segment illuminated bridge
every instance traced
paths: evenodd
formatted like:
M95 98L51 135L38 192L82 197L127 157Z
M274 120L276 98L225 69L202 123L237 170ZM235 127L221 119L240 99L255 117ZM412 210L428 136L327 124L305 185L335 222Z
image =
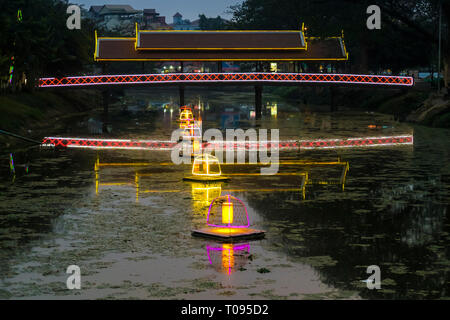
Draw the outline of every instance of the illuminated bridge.
M105 86L108 85L157 85L170 84L212 84L216 83L239 84L291 84L295 85L302 84L358 85L371 86L414 86L414 81L412 77L372 75L343 74L301 73L276 73L258 72L256 73L183 73L161 74L118 75L104 75L56 78L40 78L38 86L42 88L53 87Z
M204 31L182 30L171 31L167 30L140 30L136 23L134 36L124 37L99 37L95 31L95 47L93 59L102 66L102 75L82 76L71 76L58 78L48 77L39 79L38 86L42 88L90 87L102 89L105 121L107 122L109 91L113 86L150 86L167 85L177 86L179 90L179 105L185 105L185 87L192 85L240 85L255 86L255 118L260 119L262 111L262 93L264 85L287 85L329 86L331 95L331 111L334 111L335 86L354 86L384 88L402 88L414 86L414 79L410 77L377 75L346 74L344 63L350 58L345 43L343 30L340 36L322 37L307 36L307 28L302 24L298 30L210 30ZM144 73L144 62L170 62L177 66L177 73L162 74L138 74L108 75L107 66L117 62L140 62ZM210 73L185 73L185 64L195 62L217 64ZM251 72L223 73L223 62L244 63L251 66ZM284 66L279 70L278 65ZM328 73L322 72L329 69ZM286 72L280 73L281 69Z

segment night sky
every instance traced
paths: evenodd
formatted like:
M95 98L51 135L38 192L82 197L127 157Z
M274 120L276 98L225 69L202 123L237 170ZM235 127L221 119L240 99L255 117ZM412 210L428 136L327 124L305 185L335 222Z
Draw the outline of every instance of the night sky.
M203 13L208 17L215 17L219 15L226 19L232 18L230 15L225 13L230 6L242 2L242 0L150 0L100 0L72 0L73 3L84 4L86 9L89 9L91 5L118 4L128 4L136 9L153 8L162 16L166 16L166 23L173 23L172 17L177 11L181 13L184 19L188 19L193 20L198 19L198 15Z

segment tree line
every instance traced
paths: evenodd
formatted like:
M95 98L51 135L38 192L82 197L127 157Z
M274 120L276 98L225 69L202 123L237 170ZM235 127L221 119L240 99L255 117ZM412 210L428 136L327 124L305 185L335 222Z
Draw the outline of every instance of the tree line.
M335 36L345 32L345 43L350 53L349 64L355 72L377 71L390 69L395 73L412 68L428 68L436 70L438 57L438 40L439 10L442 9L442 65L444 70L446 87L450 76L450 0L245 0L244 3L230 7L231 21L226 21L220 18L207 18L203 15L199 16L201 29L265 29L269 30L300 29L302 22L308 27L307 36ZM94 22L83 19L81 30L69 30L66 26L68 0L0 0L1 7L0 14L0 79L2 88L20 86L31 89L35 84L33 79L48 75L54 76L72 74L79 74L85 71L86 66L93 63L94 39ZM382 30L369 30L366 26L367 6L377 4L381 8ZM14 76L10 79L11 69Z
M81 30L69 30L66 25L68 1L62 0L0 0L1 5L0 16L0 63L0 76L2 89L13 90L19 88L32 89L35 84L35 79L41 76L67 75L69 73L81 73L86 64L92 63L94 43L94 26L87 20L83 20Z
M307 36L339 36L344 29L345 34L345 43L350 53L349 62L353 69L358 72L376 71L390 69L395 73L411 68L430 68L436 71L438 56L438 41L439 9L442 8L442 64L445 76L445 84L447 88L450 75L450 46L449 42L450 26L450 0L246 0L241 4L231 7L230 12L234 15L228 28L239 29L299 29L303 21L307 27ZM365 24L369 16L366 12L367 7L375 4L381 8L382 30L369 30Z

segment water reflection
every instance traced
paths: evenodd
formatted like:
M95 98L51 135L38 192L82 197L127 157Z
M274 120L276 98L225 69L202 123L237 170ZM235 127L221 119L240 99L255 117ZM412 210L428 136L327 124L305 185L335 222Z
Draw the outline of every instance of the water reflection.
M387 213L392 217L408 216L408 217L402 225L400 230L400 236L401 242L406 244L411 247L423 246L439 239L439 235L444 228L445 219L447 212L447 208L446 204L440 201L438 195L434 194L433 189L437 192L443 187L439 179L434 178L430 178L426 181L420 181L412 180L407 183L398 185L394 187L381 188L374 192L380 200L379 205L384 207Z
M229 164L224 167L228 167L226 175L233 178L232 183L214 182L190 182L194 211L204 213L203 209L207 206L224 191L228 193L235 193L239 192L252 193L300 192L300 199L306 199L306 187L317 185L339 185L344 192L349 166L349 162L339 160L335 161L288 160L280 162L280 172L274 175L262 176L254 170L259 168L260 164L254 164L234 165L232 170ZM98 197L101 187L117 187L128 186L135 189L135 198L137 203L142 193L178 193L187 191L183 187L167 189L158 188L146 189L141 186L141 177L154 178L158 173L160 166L166 166L171 163L131 162L100 162L98 155L94 165L95 181L95 192ZM120 178L110 179L117 176L116 171L108 171L110 178L105 178L106 181L101 181L101 168L131 168L132 172L120 170ZM206 161L206 167L201 169L206 173L221 174L220 167L215 172ZM199 163L194 161L192 168L194 174L198 174L200 167ZM145 167L154 167L155 172L146 172L141 169ZM268 185L269 187L261 188L260 185ZM298 173L299 166L303 168ZM161 186L161 182L156 185ZM273 184L277 181L276 186Z
M273 103L267 102L266 109L267 107L267 110L271 116L272 118L276 119L278 114L278 103L276 102L271 102Z
M214 199L220 197L222 192L222 188L223 182L206 183L202 183L192 182L192 187L191 191L192 197L193 202L194 212L199 212L207 214L205 208L209 206Z
M343 290L357 290L363 298L401 299L448 298L449 268L449 172L448 161L450 136L449 131L416 127L414 147L347 150L329 150L283 153L285 159L329 159L340 155L351 163L351 171L343 166L285 165L280 173L307 172L309 177L305 202L298 184L281 175L268 178L235 175L229 183L188 185L180 180L190 167L180 168L158 166L162 154L138 152L100 152L112 166L100 162L95 166L95 153L87 150L59 150L51 153L33 152L33 166L28 175L18 175L15 184L10 183L9 150L4 150L4 165L0 169L4 182L0 187L1 279L5 285L2 289L11 292L13 297L47 294L59 294L52 281L75 255L81 264L93 260L103 262L103 253L158 252L171 257L189 255L204 246L204 242L191 239L188 233L191 224L204 223L204 217L190 213L207 212L208 202L217 195L232 194L246 200L253 221L267 231L266 240L251 247L253 251L261 251L262 257L270 251L287 255L292 264L299 262L313 266L324 283ZM330 139L344 137L374 135L368 125L381 123L383 131L406 133L411 131L407 124L391 123L383 115L340 112L334 114L298 112L295 106L277 101L277 119L283 139L318 137ZM150 136L164 141L172 130L178 128L178 111L171 117L170 108L156 120L148 120L146 126L136 127L134 118L118 117L114 125L125 138L140 139ZM208 253L216 270L228 275L239 269L239 261L245 250L211 243ZM240 108L241 103L234 93L222 93L204 98L206 127L219 127L220 114L226 104ZM361 280L367 278L365 268L372 264L378 264L382 271L382 291L369 291ZM283 279L285 269L270 266L262 259L257 262L271 269L271 274ZM332 181L345 184L345 192L338 192L333 185L317 185L312 182ZM260 286L249 279L249 286L255 285L259 291L280 288L280 282ZM34 264L38 267L29 270L43 277L23 276L24 268ZM14 153L15 169L21 174L21 155ZM126 272L135 273L129 261L119 260ZM249 167L234 166L231 173L250 172ZM129 194L135 195L140 205L126 203ZM263 128L274 122L264 117L258 124ZM196 278L209 275L199 268L193 271ZM207 262L203 250L192 258ZM47 128L53 134L64 135L64 129ZM102 194L102 187L109 183L114 190ZM251 278L250 271L233 275ZM54 247L55 243L66 239L64 247ZM143 196L151 192L157 193L148 201ZM178 278L174 271L174 280L185 279L184 271ZM296 111L285 115L286 105ZM109 270L92 266L92 272ZM92 286L96 296L104 294ZM43 246L37 251L38 241L43 241ZM119 290L133 292L129 286ZM21 279L13 279L13 274L20 274ZM163 192L178 192L177 196ZM115 277L123 281L119 272ZM39 286L29 287L39 281ZM180 270L188 270L184 264ZM246 117L242 116L240 126ZM78 240L88 240L87 244Z
M240 269L244 267L247 263L249 259L250 253L250 243L223 243L221 244L207 244L206 249L209 262L218 272L230 275Z
M406 175L398 170L398 163L405 163L409 153L384 155L379 151L365 154L363 164L372 163L370 169L359 162L353 173L351 182L346 188L346 193L339 198L317 189L311 203L293 202L290 195L267 196L263 198L253 194L248 195L248 201L266 220L268 229L273 228L281 235L277 238L271 237L270 241L283 243L280 247L294 257L311 264L320 274L325 283L336 285L345 289L358 289L364 298L434 298L448 295L442 285L449 279L448 266L449 258L444 246L448 239L448 197L442 191L446 189L439 183L440 179L430 179L419 172L415 173L416 178L411 181L411 175ZM373 264L380 266L382 273L382 290L368 290L360 280L366 279L365 268ZM282 225L279 221L285 221L286 225ZM354 159L361 155L353 154Z

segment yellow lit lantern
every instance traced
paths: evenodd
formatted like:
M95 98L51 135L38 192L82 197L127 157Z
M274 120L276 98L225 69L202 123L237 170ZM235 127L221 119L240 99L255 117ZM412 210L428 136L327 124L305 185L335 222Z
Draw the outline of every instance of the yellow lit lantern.
M204 154L195 158L194 161L192 172L193 175L220 176L221 174L220 163L216 157L209 154Z
M180 124L180 129L185 129L189 127L190 126L190 122L188 121L181 121Z
M225 224L232 224L233 222L233 203L228 201L222 204L222 223Z
M191 111L187 109L183 110L180 114L180 121L192 121L194 119L192 111Z
M184 129L182 134L185 139L201 139L202 136L201 129L200 127L194 124L186 124L180 123L180 128L183 126L182 130L183 129Z
M193 142L193 152L194 154L198 154L200 151L200 141L196 139Z
M222 181L226 181L230 178L222 176L220 164L218 158L207 153L195 157L194 160L191 173L192 175L184 177L183 180L188 181L200 181L207 182Z
M278 68L277 63L270 63L270 72L277 72L278 70Z
M250 228L250 222L248 213L245 204L240 200L230 195L225 195L217 198L212 201L209 207L206 221L207 227L197 230L192 230L192 235L218 238L222 239L241 238L259 238L264 236L264 231Z
M271 106L271 116L277 117L277 104L275 104Z
M194 117L193 113L191 109L187 107L182 107L181 110L179 118L180 124L180 128L183 129L188 128L194 121Z

